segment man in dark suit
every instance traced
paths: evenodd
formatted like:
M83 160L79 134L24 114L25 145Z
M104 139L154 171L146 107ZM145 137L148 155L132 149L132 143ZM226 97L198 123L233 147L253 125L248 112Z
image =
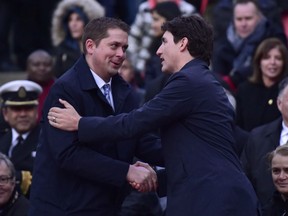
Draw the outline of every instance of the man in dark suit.
M271 174L267 157L269 153L276 149L280 145L287 143L288 139L288 106L287 102L288 98L288 78L284 78L279 85L279 91L277 101L278 108L281 113L282 117L279 118L270 123L260 126L252 130L249 137L247 144L243 151L243 154L242 158L244 169L254 188L261 204L263 212L265 213L273 196L275 189L272 179Z
M161 135L167 175L167 216L173 216L177 215L184 216L190 215L205 216L209 215L220 216L254 216L259 214L258 202L252 186L242 170L240 162L233 148L234 142L234 112L222 87L215 79L208 67L212 51L213 41L212 28L200 16L191 16L189 17L178 17L165 23L162 27L165 32L162 39L162 43L157 52L162 62L162 71L166 73L171 72L173 73L160 93L140 108L129 113L105 118L97 117L80 117L66 101L62 101L67 109L52 108L48 114L49 122L52 126L70 131L78 130L78 139L84 142L95 142L95 147L99 147L98 142L106 140L116 140L136 137L151 130L161 128Z
M137 139L127 139L123 141L80 142L76 132L67 132L51 127L46 117L42 119L41 130L34 169L33 181L30 199L31 203L29 216L60 216L64 215L83 216L115 216L121 205L128 182L144 183L146 189L152 189L156 187L156 173L146 165L141 166L131 165L134 156L152 163L163 165L159 139L149 136L137 137ZM59 102L59 98L63 98L71 103L82 116L107 116L130 111L138 106L136 96L131 88L118 74L118 70L125 58L125 52L127 48L129 26L123 22L112 18L104 17L99 19L94 19L86 25L83 37L83 47L84 55L80 57L73 67L57 80L50 90L43 109L43 117L47 116L49 109L53 106L62 106ZM107 85L111 86L110 93Z
M37 111L38 107L38 97L42 91L41 86L34 82L26 80L18 80L12 81L6 83L0 87L0 94L3 101L2 113L5 120L11 128L0 138L0 151L9 157L13 163L17 172L16 173L16 179L20 184L21 192L25 195L29 195L28 191L31 183L34 161L36 153L36 147L38 142L38 138L40 130L37 121L38 115Z

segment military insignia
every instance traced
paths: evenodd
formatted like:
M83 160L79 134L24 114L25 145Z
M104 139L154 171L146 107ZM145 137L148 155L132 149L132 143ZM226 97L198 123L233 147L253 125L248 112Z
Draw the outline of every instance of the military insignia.
M23 86L19 88L18 93L18 97L21 98L25 98L27 94L27 93L24 87Z
M272 105L273 103L273 99L269 99L268 102L269 105Z

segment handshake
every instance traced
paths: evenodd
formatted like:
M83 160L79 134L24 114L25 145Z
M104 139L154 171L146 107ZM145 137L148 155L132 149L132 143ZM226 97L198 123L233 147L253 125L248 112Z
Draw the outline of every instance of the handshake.
M145 192L156 191L158 185L157 184L157 177L156 173L153 169L149 164L138 161L134 164L129 166L129 169L127 175L127 180L132 187L140 192Z

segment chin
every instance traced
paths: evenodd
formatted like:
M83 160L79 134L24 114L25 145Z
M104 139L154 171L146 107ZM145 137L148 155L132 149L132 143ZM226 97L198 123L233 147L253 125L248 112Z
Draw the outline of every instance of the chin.
M109 73L112 77L113 76L117 74L118 74L118 69L111 69L110 71L109 69Z
M168 71L166 67L162 66L161 71L164 73L168 73Z

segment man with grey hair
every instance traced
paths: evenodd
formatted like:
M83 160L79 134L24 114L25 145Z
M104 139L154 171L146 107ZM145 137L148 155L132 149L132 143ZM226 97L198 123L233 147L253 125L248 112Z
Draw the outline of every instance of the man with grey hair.
M0 209L1 215L26 215L28 212L29 205L29 201L16 190L16 172L13 164L7 156L2 153L0 153L0 191L1 189L0 198Z
M279 91L277 100L277 104L278 108L281 113L281 117L277 119L272 122L258 127L252 130L249 137L248 142L244 149L242 158L244 169L253 186L261 204L263 212L266 212L269 202L272 197L275 190L269 168L269 164L267 162L267 154L272 151L276 149L277 146L286 144L288 140L288 102L287 104L288 96L288 78L285 78L280 82L279 87Z

